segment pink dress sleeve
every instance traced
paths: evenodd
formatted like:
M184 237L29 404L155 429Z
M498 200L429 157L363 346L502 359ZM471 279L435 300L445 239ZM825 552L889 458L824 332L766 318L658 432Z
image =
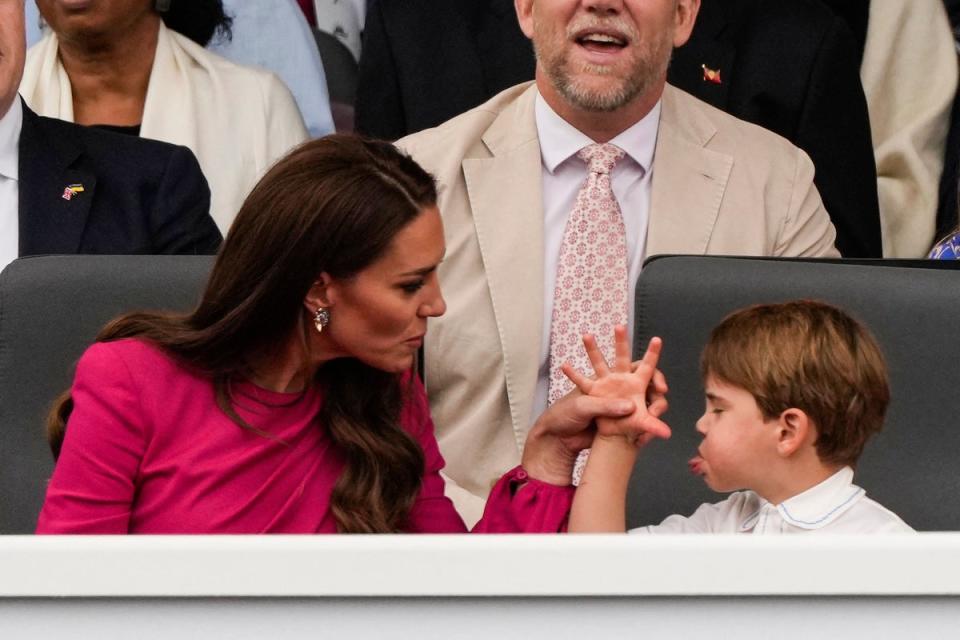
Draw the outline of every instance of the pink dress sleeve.
M563 487L547 484L528 477L522 467L517 467L504 475L493 488L488 498L483 516L473 529L472 533L555 533L565 531L574 492L573 486ZM412 532L435 533L466 533L467 529L450 499L444 495L444 481L440 473L445 464L438 447L424 389L418 378L411 382L411 398L405 407L401 419L403 425L418 441L424 453L425 471L421 489L409 516L407 529Z
M38 520L37 533L59 534L107 533L126 534L128 530L136 476L145 445L143 422L136 388L116 343L97 343L88 349L79 361L71 393L74 403L61 453L48 487L45 501Z

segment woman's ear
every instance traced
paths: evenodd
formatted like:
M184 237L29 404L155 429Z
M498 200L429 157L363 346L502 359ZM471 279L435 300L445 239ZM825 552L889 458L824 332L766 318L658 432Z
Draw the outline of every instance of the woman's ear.
M336 288L331 277L324 271L313 284L309 290L304 300L304 305L312 315L320 308L328 308L333 306L336 295Z
M795 408L789 408L782 412L777 421L777 451L783 457L789 457L808 444L814 444L816 435L814 426L808 415L802 410Z

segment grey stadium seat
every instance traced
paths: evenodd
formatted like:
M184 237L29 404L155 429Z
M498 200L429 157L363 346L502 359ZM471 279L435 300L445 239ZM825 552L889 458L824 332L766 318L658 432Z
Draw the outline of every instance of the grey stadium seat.
M655 257L645 265L637 285L635 353L655 334L665 339L661 364L668 379L670 408L665 418L674 431L670 441L653 443L640 456L632 478L628 502L628 526L655 524L671 513L689 514L702 502L721 499L687 471L686 463L701 440L693 427L704 408L698 358L711 330L727 313L750 304L810 297L840 306L866 324L876 336L887 359L891 379L892 399L883 431L868 442L854 480L871 496L900 515L907 523L919 530L960 530L960 434L954 412L960 399L960 324L956 313L960 300L960 274L955 263L919 261L875 261L871 264L830 261L782 260L691 256Z
M80 256L29 257L14 261L0 275L0 534L33 533L53 463L43 430L45 416L53 400L70 385L75 363L106 321L127 311L149 309L189 310L195 305L214 260L212 256Z

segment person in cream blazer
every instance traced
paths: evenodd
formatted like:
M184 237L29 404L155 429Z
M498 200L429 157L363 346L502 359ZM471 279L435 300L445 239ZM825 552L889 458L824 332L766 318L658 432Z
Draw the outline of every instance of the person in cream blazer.
M543 327L544 281L542 162L535 115L536 83L524 83L501 92L486 103L443 124L402 139L397 143L437 178L448 250L438 272L448 306L445 316L431 319L425 345L425 380L442 453L447 461L448 493L468 522L478 518L491 483L520 460L521 446L532 423L542 336L550 327ZM661 96L661 112L655 150L645 257L661 254L728 254L732 255L836 257L835 231L813 183L814 167L805 153L774 133L733 117L667 84Z

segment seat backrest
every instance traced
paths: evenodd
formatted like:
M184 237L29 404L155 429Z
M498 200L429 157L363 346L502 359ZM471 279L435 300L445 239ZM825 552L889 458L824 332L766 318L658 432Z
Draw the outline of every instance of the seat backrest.
M857 469L856 482L874 498L919 530L960 530L960 433L953 414L960 377L960 326L955 314L960 294L960 272L954 263L881 261L871 265L837 262L686 256L652 258L643 269L636 288L635 353L655 334L665 339L661 364L668 379L670 408L665 418L674 431L670 441L653 443L641 455L633 475L628 501L628 525L656 524L671 513L690 514L699 504L722 499L687 471L686 461L693 456L701 438L693 426L705 407L698 358L712 328L731 312L747 305L810 297L840 306L867 325L879 341L890 372L892 399L883 431L868 442Z
M189 310L196 304L213 262L213 256L80 256L27 257L12 262L0 275L0 533L32 533L54 463L44 434L44 418L54 399L71 385L74 365L106 322L127 311L152 309Z
M356 60L339 38L314 28L313 33L324 66L330 97L330 105L335 127L338 132L352 132L355 128L355 102L359 72Z
M330 98L332 104L353 105L355 100L357 87L358 65L349 50L336 36L314 28L313 33L325 71Z

